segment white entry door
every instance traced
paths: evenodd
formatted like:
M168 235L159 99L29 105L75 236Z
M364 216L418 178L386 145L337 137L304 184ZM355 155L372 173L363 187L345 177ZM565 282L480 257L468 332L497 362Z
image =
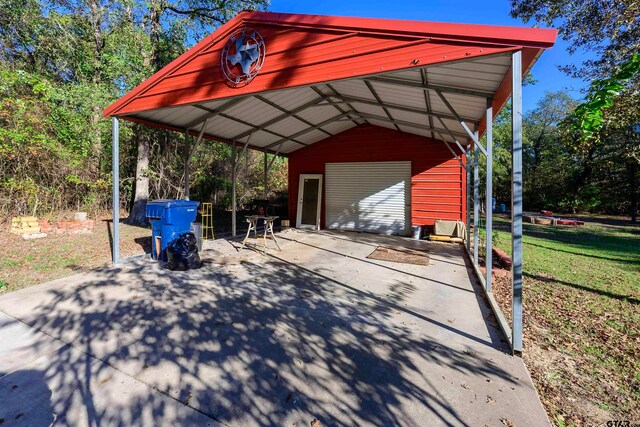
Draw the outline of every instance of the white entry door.
M322 194L322 183L323 175L319 174L301 174L299 180L298 201L296 227L300 228L318 230L320 229L320 218Z
M395 162L326 163L325 167L326 185L326 224L328 229L354 230L372 232L383 234L398 234L405 235L409 233L410 220L411 162Z

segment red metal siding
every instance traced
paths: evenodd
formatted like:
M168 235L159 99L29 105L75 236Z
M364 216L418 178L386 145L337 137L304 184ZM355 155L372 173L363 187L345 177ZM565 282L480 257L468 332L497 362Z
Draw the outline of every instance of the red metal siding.
M433 225L436 219L464 220L464 208L466 175L458 162L452 156L442 141L369 125L364 125L349 130L294 152L289 157L289 217L295 225L299 178L299 174L324 174L325 163L350 162L412 161L411 197L411 217L412 225ZM323 196L321 212L321 225L325 228L325 202Z
M544 47L551 46L556 32L548 30L399 21L247 12L239 15L105 110L105 115L116 115L260 92L377 73L509 51L521 48L521 43ZM231 32L244 25L249 25L261 32L267 47L267 56L262 71L247 87L231 88L223 82L219 68L220 52Z

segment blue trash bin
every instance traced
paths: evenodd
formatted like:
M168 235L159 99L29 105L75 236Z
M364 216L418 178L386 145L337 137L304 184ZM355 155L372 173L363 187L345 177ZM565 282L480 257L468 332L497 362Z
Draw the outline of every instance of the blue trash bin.
M190 231L191 224L196 218L199 202L183 200L172 200L162 199L148 202L146 208L146 215L151 224L152 230L152 258L158 260L167 261L166 249L170 243L182 234Z

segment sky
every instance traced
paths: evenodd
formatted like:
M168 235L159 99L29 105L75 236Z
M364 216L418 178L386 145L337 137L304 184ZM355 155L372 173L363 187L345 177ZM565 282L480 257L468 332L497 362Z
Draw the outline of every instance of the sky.
M271 0L270 10L276 12L300 13L326 15L354 16L380 18L421 20L426 21L468 23L493 25L534 26L533 22L526 24L519 20L510 17L510 2L506 0L486 0L482 2L474 0L407 0L396 2L389 0ZM581 90L587 85L580 80L571 78L558 70L558 66L581 62L584 57L578 54L571 56L566 49L569 44L559 38L554 47L543 54L532 69L533 76L537 83L523 88L523 107L525 112L534 109L538 101L549 91L567 90L576 98L582 98Z

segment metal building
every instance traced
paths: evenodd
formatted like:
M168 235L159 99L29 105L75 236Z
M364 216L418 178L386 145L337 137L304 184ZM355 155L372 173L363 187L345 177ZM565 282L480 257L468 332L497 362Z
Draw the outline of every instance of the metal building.
M243 12L106 109L104 115L113 118L114 200L118 201L118 119L185 133L191 137L186 153L203 138L232 143L236 160L238 150L252 149L289 157L289 214L292 224L312 228L323 227L393 233L406 232L411 225L432 225L436 219L457 219L477 222L480 215L478 158L481 153L487 160L486 204L491 207L492 123L499 110L512 98L513 120L512 206L513 262L513 323L509 334L514 352L522 349L521 287L522 283L522 79L545 49L553 47L557 34L556 30L493 26L254 12ZM477 268L478 238L476 226L474 236L467 236L467 246ZM114 206L114 261L118 260L118 209ZM487 212L487 265L491 265L491 212ZM491 268L486 269L485 289L491 302ZM188 153L185 164L185 195L188 190ZM479 137L487 135L484 146Z

